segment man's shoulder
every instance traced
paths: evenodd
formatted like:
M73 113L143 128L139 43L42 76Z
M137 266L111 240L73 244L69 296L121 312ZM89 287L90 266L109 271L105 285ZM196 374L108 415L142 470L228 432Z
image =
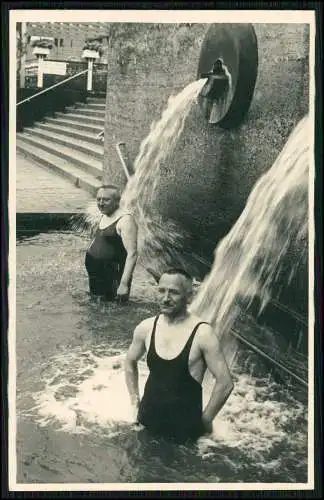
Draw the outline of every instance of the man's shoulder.
M213 328L211 324L205 320L201 318L197 317L194 317L195 321L198 326L199 324L197 331L197 339L200 346L201 347L207 347L211 345L212 344L218 344L218 340L213 330Z
M146 335L152 330L154 323L156 317L154 316L152 317L150 317L143 320L138 324L135 330L135 334L139 336L140 337L146 338Z
M133 231L131 232L137 231L137 225L136 221L134 217L131 213L126 212L121 214L117 221L116 227L117 231L119 234L123 231L127 232Z
M194 314L192 314L191 317L193 323L198 326L198 331L200 332L209 333L207 332L212 332L212 328L209 322L202 318Z
M129 211L126 211L122 212L118 220L118 224L120 225L125 224L136 224L136 221L134 215Z

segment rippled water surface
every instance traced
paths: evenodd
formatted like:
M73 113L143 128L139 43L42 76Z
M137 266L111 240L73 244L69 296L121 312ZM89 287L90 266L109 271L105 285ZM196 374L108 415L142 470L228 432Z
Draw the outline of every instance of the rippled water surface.
M31 483L104 483L155 482L161 483L274 482L307 482L307 408L286 389L271 380L265 370L262 376L254 377L253 358L247 367L234 366L235 388L228 402L214 422L214 431L212 437L202 437L194 447L175 445L148 437L142 428L131 423L130 411L122 367L124 354L130 342L133 330L139 321L156 312L154 280L141 268L137 269L130 303L126 305L105 304L90 299L87 292L87 277L83 262L88 239L68 233L47 233L17 242L17 312L16 317L18 461L18 482ZM140 365L140 386L142 391L147 374L144 360ZM207 376L204 385L204 399L208 397L213 383Z

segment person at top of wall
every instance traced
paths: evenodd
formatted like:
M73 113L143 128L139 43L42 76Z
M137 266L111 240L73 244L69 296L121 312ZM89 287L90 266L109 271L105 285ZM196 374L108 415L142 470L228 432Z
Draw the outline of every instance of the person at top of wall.
M137 259L137 227L136 222L132 214L124 211L120 206L120 201L121 195L119 189L115 185L110 184L102 186L98 189L96 199L98 208L102 214L95 236L86 253L85 264L89 280L89 290L91 295L98 296L110 301L116 300L124 302L128 300L132 282L133 274Z
M213 64L212 68L209 72L201 74L201 78L207 78L207 81L203 87L200 93L200 97L207 97L212 100L220 98L228 88L228 76L224 67L223 63L221 59L217 59Z
M209 72L201 74L201 78L208 78L199 95L199 100L204 111L205 116L209 123L217 123L223 115L224 107L226 110L227 103L226 99L228 95L229 87L229 76L225 68L221 59L217 59L214 63L211 70Z

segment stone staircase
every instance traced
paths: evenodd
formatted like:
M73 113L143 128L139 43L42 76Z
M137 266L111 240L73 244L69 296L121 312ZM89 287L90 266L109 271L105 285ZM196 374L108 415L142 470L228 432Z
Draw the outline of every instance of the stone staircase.
M103 143L97 136L104 129L105 109L105 99L92 97L87 99L87 103L78 103L62 112L58 112L52 117L47 117L41 122L35 123L32 127L24 128L23 132L17 133L16 149L18 153L40 165L64 177L75 185L94 195L101 182L103 165Z

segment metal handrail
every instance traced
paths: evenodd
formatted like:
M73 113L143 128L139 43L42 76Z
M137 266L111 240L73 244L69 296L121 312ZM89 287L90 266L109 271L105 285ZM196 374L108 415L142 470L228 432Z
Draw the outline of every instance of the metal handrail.
M104 129L102 129L101 132L100 132L96 135L96 139L98 139L103 138L104 134Z
M281 303L274 299L272 299L271 302L276 308L280 310L289 314L302 324L307 327L308 325L307 321L302 317L302 315L295 311L291 309L287 306Z
M253 351L260 355L289 375L299 381L304 387L308 387L308 382L300 377L296 374L290 370L281 363L270 356L261 349L256 346L243 337L233 328L231 328L230 331L234 337L235 337Z
M29 101L34 98L53 89L54 88L64 84L65 83L89 71L86 69L76 74L71 76L66 79L51 86L17 103L16 106L18 106L24 103Z
M116 144L116 149L120 160L122 164L125 175L127 179L127 182L130 178L130 174L121 152L120 150L120 146L125 144L124 142L120 142Z

